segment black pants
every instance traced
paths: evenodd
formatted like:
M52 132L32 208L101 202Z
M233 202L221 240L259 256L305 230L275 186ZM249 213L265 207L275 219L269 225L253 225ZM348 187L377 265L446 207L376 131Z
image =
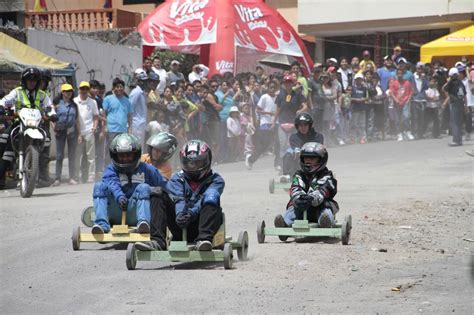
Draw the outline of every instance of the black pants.
M5 181L5 174L8 169L10 169L15 159L15 153L14 153L11 141L11 133L14 128L20 123L16 122L6 128L0 136L1 137L0 142L0 181Z
M323 111L325 111L321 108L314 108L312 109L313 123L314 121L313 126L316 132L323 133Z
M423 101L412 101L412 129L417 139L421 139L423 138L424 128L425 123L424 122L425 116L424 118L425 110L425 102Z
M249 161L252 165L256 160L267 151L270 146L275 143L275 138L276 140L274 129L268 130L263 130L259 129L256 135L256 139L255 152L250 156Z
M182 230L176 223L176 214L174 204L165 191L158 194L152 193L150 202L151 214L151 239L157 241L163 249L164 247L165 249L166 227L170 230L174 241L182 241ZM187 227L187 241L192 242L200 240L207 240L212 242L214 236L222 223L222 209L217 206L206 204L201 209L198 218Z
M433 138L437 138L440 136L439 117L439 109L437 108L428 108L428 106L425 110L425 120L424 129L425 131L431 119L433 123L432 132L432 134Z
M282 161L282 174L285 175L289 175L291 176L298 170L299 166L299 161L295 160L295 154L293 153L288 152L283 156Z

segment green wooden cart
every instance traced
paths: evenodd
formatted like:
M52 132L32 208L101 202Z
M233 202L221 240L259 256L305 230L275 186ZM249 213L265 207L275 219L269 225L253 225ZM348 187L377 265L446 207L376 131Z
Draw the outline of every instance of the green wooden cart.
M269 180L269 190L270 194L274 194L275 193L275 189L281 189L287 192L290 190L291 186L291 182L282 182L280 181L276 182L273 178Z
M320 228L317 223L312 223L307 220L307 212L305 211L303 215L303 220L295 220L291 227L266 227L265 220L258 224L257 229L257 237L258 243L265 243L265 236L278 236L281 241L286 241L289 237L293 237L297 238L302 237L327 237L340 238L343 245L347 245L349 242L352 226L352 219L351 215L345 216L343 223L336 223L332 228Z
M213 241L213 249L210 251L199 251L195 250L195 246L187 243L187 241L171 241L166 251L141 251L136 248L135 244L129 243L126 254L126 265L129 270L135 270L138 261L156 261L179 262L223 262L224 269L232 269L233 257L233 252L235 249L239 260L243 261L247 260L248 249L249 245L249 240L247 231L241 231L236 242L232 241L232 237L227 237L225 233L225 218L223 223L218 231L215 235ZM187 231L183 228L183 240L187 240Z

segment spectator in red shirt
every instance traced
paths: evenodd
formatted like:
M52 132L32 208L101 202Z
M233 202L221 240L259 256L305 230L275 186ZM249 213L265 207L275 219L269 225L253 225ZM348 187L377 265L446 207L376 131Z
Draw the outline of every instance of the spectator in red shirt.
M404 69L398 69L396 73L397 79L392 81L391 79L389 87L390 91L390 96L394 102L394 106L396 115L396 126L398 135L397 138L398 141L403 141L404 139L413 140L414 138L411 132L409 131L410 127L410 108L409 104L411 97L413 93L413 89L409 81L404 79Z

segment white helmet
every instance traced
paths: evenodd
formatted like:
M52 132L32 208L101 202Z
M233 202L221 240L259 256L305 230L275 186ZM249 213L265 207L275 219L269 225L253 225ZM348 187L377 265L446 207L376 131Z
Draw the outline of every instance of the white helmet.
M451 76L459 74L459 72L457 68L456 67L452 67L449 71L449 76Z

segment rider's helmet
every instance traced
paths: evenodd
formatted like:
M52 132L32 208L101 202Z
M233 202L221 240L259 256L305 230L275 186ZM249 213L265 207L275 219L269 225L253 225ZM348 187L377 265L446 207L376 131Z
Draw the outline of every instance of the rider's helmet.
M327 150L325 146L319 143L315 142L307 142L302 146L300 153L300 167L304 172L312 175L317 173L326 167L328 159L328 154ZM315 165L305 164L304 159L306 157L315 157L319 158L319 162Z
M114 138L109 146L109 151L111 159L115 169L121 173L125 173L129 174L133 172L138 166L140 162L141 154L141 145L139 140L136 136L127 133L123 133L118 135Z
M211 167L212 159L212 152L208 144L202 141L198 140L189 140L183 147L180 153L180 159L182 168L185 176L189 179L193 181L197 181L205 177L209 172Z
M299 128L297 127L301 124L308 124L309 126L309 128L311 128L313 124L313 120L310 114L304 112L297 115L294 122L295 128Z
M27 80L34 80L37 82L35 88L36 91L39 87L41 78L41 73L38 69L33 67L29 67L22 72L21 79L21 83L23 88L26 89L27 87L27 83L26 85Z
M150 137L146 143L149 155L153 163L160 164L168 160L172 157L176 150L178 144L176 138L171 134L166 132L162 132L154 135ZM154 148L158 150L162 153L161 154L158 160L153 160L152 149Z

